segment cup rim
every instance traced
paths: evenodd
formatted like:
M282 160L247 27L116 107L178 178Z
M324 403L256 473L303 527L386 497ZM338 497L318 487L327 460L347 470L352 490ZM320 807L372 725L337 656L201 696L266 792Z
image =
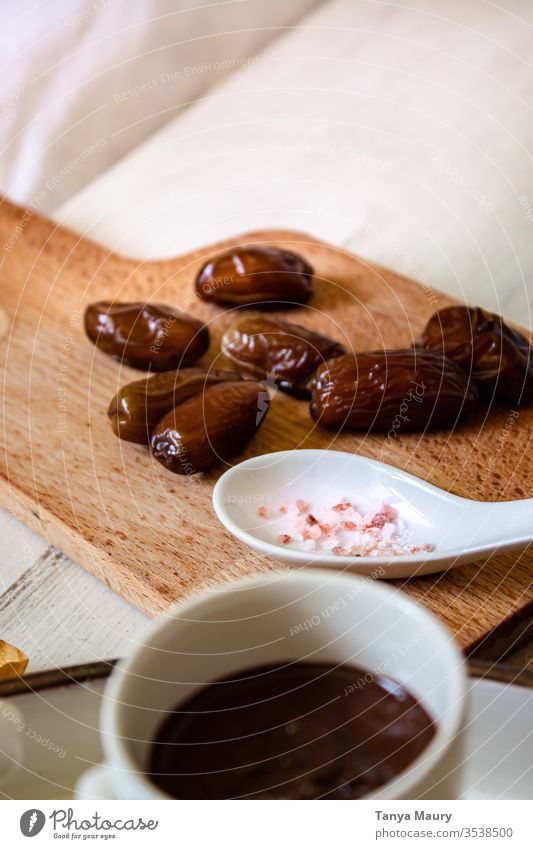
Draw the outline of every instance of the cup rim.
M447 667L450 671L450 706L445 717L436 720L437 730L433 739L403 771L381 786L365 799L390 799L407 793L427 775L444 755L460 730L464 716L467 681L465 660L450 631L435 615L401 591L387 586L382 582L346 572L332 574L331 569L316 569L285 572L257 573L235 580L223 581L200 590L189 597L170 606L147 630L143 636L143 645L130 657L118 664L111 674L103 699L100 717L100 731L106 766L111 770L113 782L116 773L134 789L131 798L173 799L152 781L132 756L120 728L120 710L128 706L121 696L129 673L134 673L148 642L153 645L154 638L161 636L174 626L176 610L187 617L209 599L216 590L237 591L283 580L293 583L303 583L316 588L318 579L327 582L345 580L367 586L369 591L392 602L400 609L420 619L432 629L442 641L447 653Z

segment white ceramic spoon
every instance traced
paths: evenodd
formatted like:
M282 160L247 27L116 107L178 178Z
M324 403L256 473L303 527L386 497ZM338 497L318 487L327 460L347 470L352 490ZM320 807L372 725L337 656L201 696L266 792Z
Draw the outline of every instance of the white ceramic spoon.
M361 456L338 451L305 449L271 453L246 460L223 474L214 488L213 503L218 518L233 535L259 553L295 567L309 565L350 570L359 574L391 579L433 573L485 558L489 555L524 548L533 540L533 498L507 502L478 502L453 495L395 467ZM297 542L284 545L278 541L283 517L277 518L279 503L299 499L307 500L314 506L348 500L366 509L378 509L384 502L394 507L412 531L412 544L433 544L434 551L407 555L364 557L338 556L331 553L296 550ZM266 520L258 518L258 508L265 505L274 518Z

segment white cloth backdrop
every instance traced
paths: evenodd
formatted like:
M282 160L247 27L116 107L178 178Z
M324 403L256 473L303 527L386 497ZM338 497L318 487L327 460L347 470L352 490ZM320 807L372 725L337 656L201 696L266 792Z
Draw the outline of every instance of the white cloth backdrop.
M278 35L280 28L297 20L317 0L135 0L1 0L0 7L0 191L19 202L32 203L45 214L51 211L168 121L175 117L193 100L202 96L212 85L237 68L256 61L258 49Z

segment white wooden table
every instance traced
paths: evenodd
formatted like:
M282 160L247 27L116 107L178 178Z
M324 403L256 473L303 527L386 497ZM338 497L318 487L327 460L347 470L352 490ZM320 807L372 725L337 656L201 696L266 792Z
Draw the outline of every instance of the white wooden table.
M533 79L530 45L533 32L533 6L526 0L508 0L498 6L478 0L386 2L331 0L281 36L261 54L259 61L237 72L55 213L56 219L120 252L147 257L164 257L240 231L271 225L304 229L443 290L498 311L529 326L533 270L533 115L530 101ZM128 654L141 637L146 618L5 514L1 518L0 635L28 652L32 669Z

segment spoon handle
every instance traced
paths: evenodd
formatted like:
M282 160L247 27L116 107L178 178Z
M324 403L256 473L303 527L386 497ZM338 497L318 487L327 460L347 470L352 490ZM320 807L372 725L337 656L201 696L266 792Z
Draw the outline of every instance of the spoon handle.
M478 503L476 511L479 523L478 532L479 537L489 537L500 541L504 546L511 545L515 547L521 543L525 545L533 540L533 498L529 498L512 501Z

